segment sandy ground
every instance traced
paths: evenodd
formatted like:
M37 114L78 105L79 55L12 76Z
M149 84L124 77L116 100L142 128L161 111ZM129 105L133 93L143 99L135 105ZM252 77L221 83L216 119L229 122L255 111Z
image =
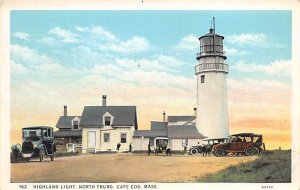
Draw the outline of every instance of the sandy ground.
M17 163L11 165L11 181L14 182L192 182L197 178L204 175L222 170L229 166L244 162L255 160L257 157L208 157L185 155L177 155L167 156L163 155L159 156L150 156L139 154L90 154L80 156L56 158L54 162L50 162L50 158L45 158L44 162L40 162L37 160L33 160L27 163Z

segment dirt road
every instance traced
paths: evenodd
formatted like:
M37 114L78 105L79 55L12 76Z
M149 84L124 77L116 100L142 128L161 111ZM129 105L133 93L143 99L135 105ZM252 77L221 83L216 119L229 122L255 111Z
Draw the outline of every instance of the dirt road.
M37 160L33 160L28 163L19 163L11 165L11 181L14 182L193 182L195 178L224 169L229 166L244 162L255 160L257 157L207 157L186 155L158 156L150 156L134 154L90 154L80 156L56 158L54 162L50 162L50 158L45 158L44 162L40 162Z

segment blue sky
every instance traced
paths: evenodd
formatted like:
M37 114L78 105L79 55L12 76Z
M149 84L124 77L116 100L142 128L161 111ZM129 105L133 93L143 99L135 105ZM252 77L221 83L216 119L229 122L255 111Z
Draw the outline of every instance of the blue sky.
M287 126L286 122L289 118L291 67L291 11L12 11L10 20L12 109L13 127L38 124L55 125L65 103L70 106L70 114L81 115L83 106L99 104L101 94L108 94L108 104L119 105L137 105L140 125L145 129L150 121L161 119L161 113L165 110L172 115L186 115L192 113L192 109L196 104L196 79L194 73L194 67L197 63L196 56L199 46L198 37L208 33L211 23L212 17L216 17L216 33L225 37L224 47L230 69L227 82L228 86L229 119L232 124L251 118L259 118L263 120L278 120L278 126ZM264 129L270 133L282 134L281 127L277 129ZM27 117L32 110L39 112L38 116Z
M191 35L197 37L207 33L209 28L212 17L216 16L216 29L217 33L225 36L225 48L232 50L237 50L240 52L232 54L228 51L228 58L227 63L231 65L240 62L254 62L258 64L267 64L280 59L284 60L291 59L291 12L287 11L13 11L11 14L11 43L23 45L39 51L41 54L45 54L55 58L61 61L63 65L78 65L77 60L65 55L65 53L71 53L72 48L84 44L89 44L91 40L98 44L105 43L99 39L80 36L81 43L63 43L53 47L41 42L42 38L49 37L53 38L58 37L48 32L57 27L72 32L75 36L79 33L74 27L95 27L99 26L116 36L119 42L128 40L134 36L138 36L146 39L149 43L149 47L146 51L128 52L104 51L104 53L109 60L111 55L120 58L131 58L135 59L144 58L148 59L156 55L161 54L174 57L185 62L179 71L180 75L188 76L193 73L193 66L196 62L195 55L198 50L197 40L195 40L195 49L191 48L179 51L173 48L186 36ZM250 41L243 43L239 41L232 41L230 37L236 35L243 35L241 34L260 35L262 36L256 36L256 41ZM27 40L22 40L12 35L17 32L22 32L31 35ZM233 71L230 76L236 77L246 74ZM63 54L58 53L59 50L64 50ZM90 62L87 66L91 66L94 64ZM254 36L248 36L249 39Z

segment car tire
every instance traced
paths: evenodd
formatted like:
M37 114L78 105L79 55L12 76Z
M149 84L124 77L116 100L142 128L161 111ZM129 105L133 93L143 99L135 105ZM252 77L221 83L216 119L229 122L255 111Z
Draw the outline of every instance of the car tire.
M11 152L10 157L11 163L17 163L18 161L18 159L13 152Z
M40 149L39 152L39 158L40 162L42 162L44 157L44 153L43 149Z
M254 148L252 147L247 147L245 151L246 156L253 156L255 153L256 152Z
M259 148L255 147L254 146L255 153L254 151L254 155L256 155L260 153L260 152Z
M220 148L216 148L213 152L213 154L217 157L221 157L225 155L225 151L224 150Z
M192 148L194 149L191 149L190 153L192 154L190 155L197 155L198 154L198 150L196 148Z
M54 161L55 156L54 153L51 155L50 154L51 161Z

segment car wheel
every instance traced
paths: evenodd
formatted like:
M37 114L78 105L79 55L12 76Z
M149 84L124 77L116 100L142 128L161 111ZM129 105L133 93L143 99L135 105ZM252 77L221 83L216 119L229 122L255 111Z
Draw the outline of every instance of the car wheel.
M30 160L30 158L26 158L26 162L29 162Z
M54 152L50 157L52 162L53 160L54 162L54 156L55 158Z
M247 148L246 148L245 152L246 156L253 156L255 153L256 152L254 148L253 147L249 147Z
M11 163L17 163L18 161L18 159L13 152L10 154L10 157Z
M39 152L39 156L40 162L42 162L44 157L44 153L43 149L40 149Z
M223 149L219 148L218 148L213 151L215 152L213 152L216 157L220 157L225 155L225 151Z
M192 155L197 155L198 154L198 150L196 148L192 148L194 149L190 149L192 150L190 151Z
M254 155L260 154L258 153L260 152L259 149L257 147L254 147L254 152L255 150Z

